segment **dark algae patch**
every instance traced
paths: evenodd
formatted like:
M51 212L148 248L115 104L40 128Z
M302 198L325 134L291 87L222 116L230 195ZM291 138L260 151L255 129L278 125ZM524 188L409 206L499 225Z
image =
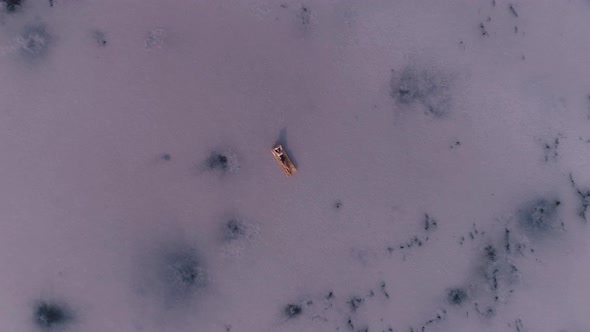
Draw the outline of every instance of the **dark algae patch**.
M509 10L514 17L519 17L519 16L513 4L509 4Z
M554 229L557 222L557 209L561 203L559 200L552 200L544 198L541 198L528 203L520 210L519 221L520 226L531 235L539 235L544 234Z
M293 318L298 316L302 314L303 310L301 305L293 304L289 304L285 306L283 310L284 315L289 318Z
M12 13L18 11L22 6L22 4L23 0L0 0L0 2L3 6L6 11L10 13Z
M69 312L66 308L61 305L55 303L47 302L39 302L35 307L33 316L33 320L36 325L41 328L48 330L60 326L64 325L71 320L71 316Z
M572 174L570 172L569 178L572 185L579 199L580 203L578 210L578 215L583 221L587 222L589 217L590 197L590 190L581 189L577 186Z
M229 167L229 158L225 154L217 153L212 153L208 159L207 160L207 164L210 169L220 170L223 171L227 171Z
M390 96L402 106L417 105L421 107L427 115L435 117L441 117L447 114L450 110L450 106L451 100L449 90L449 85L446 79L439 74L427 69L410 66L398 72L392 70L392 76L390 82Z
M498 255L496 250L494 246L490 245L489 245L484 248L485 254L486 257L489 261L494 262L498 260Z
M30 60L37 60L47 55L50 46L53 40L53 38L47 29L45 25L39 24L37 25L31 25L24 28L19 41L20 43L20 52L22 56Z
M467 292L462 288L453 288L448 290L447 295L447 302L452 305L460 305L464 303L468 296L467 297Z
M164 271L164 277L174 292L183 293L187 293L192 291L195 289L204 287L206 282L204 270L198 260L194 256L189 253L177 252L168 255L166 265Z
M309 7L304 5L300 8L298 15L298 17L302 25L305 26L309 25L311 21L311 11Z
M93 37L99 47L104 47L107 45L107 41L105 33L97 30L93 32Z
M234 240L246 236L246 227L243 222L240 221L235 219L231 219L226 222L224 229L224 237L229 240Z

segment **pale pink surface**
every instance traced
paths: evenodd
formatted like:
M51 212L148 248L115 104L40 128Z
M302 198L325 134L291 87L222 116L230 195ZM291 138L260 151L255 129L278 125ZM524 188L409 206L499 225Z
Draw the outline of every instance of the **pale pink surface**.
M0 164L0 331L38 331L33 322L33 306L38 299L62 301L71 308L73 319L51 331L380 331L510 331L589 331L589 224L578 214L590 182L590 84L590 2L586 1L456 1L310 1L305 3L268 1L56 1L53 9L44 1L29 0L18 13L0 15L0 148L4 155ZM154 252L172 243L195 247L207 271L208 285L180 304L168 308L159 297L149 292ZM391 97L390 81L408 68L426 72L443 86L442 96L449 102L440 117L426 112L422 103L403 104ZM560 200L554 229L538 237L518 227L519 211L541 196ZM43 24L52 36L45 55L26 59L19 50L19 36L29 24ZM499 249L499 266L517 265L518 273L500 280L499 290L491 290L484 278L484 248L491 243ZM300 169L296 176L285 178L269 152L280 135ZM237 164L228 175L205 169L211 151L226 151ZM224 240L220 225L233 216L246 220L246 236L234 241ZM460 307L448 304L446 293L450 287L465 287L470 296ZM288 319L282 311L288 303L303 305L301 315ZM511 253L503 251L505 228L511 229ZM425 213L438 222L436 229L423 230ZM496 311L491 318L477 311L488 305ZM423 244L399 249L417 236ZM356 296L363 300L355 311L349 301ZM99 46L96 31L102 32L107 43ZM512 3L519 17L508 9Z

